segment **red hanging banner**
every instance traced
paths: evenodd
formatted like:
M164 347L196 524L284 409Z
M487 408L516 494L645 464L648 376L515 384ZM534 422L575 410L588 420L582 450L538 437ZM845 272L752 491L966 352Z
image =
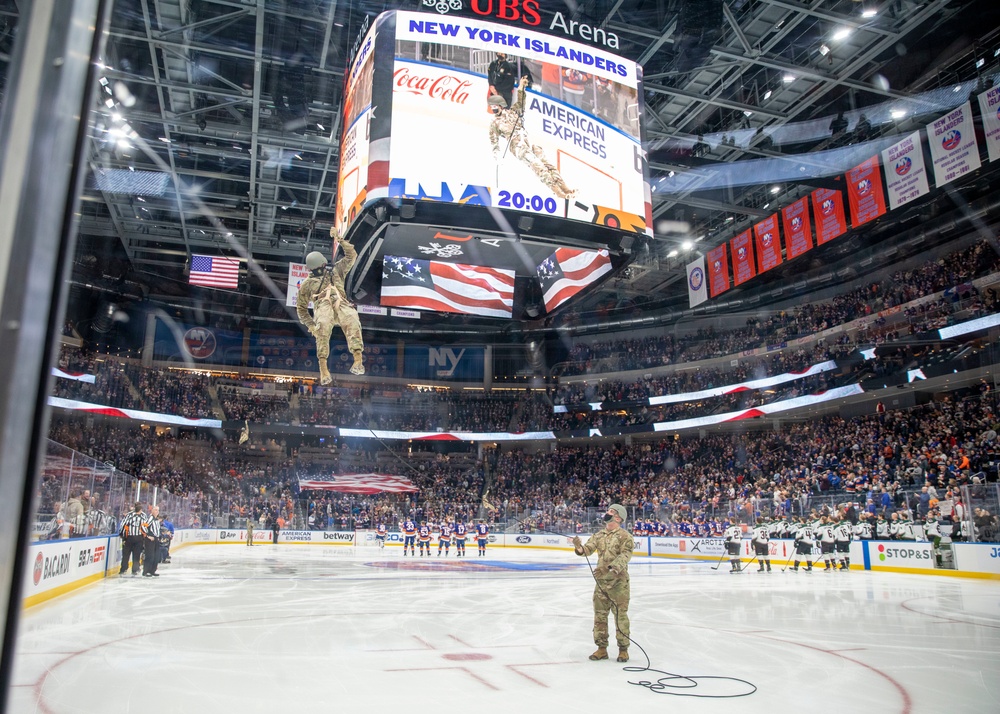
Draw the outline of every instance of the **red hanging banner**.
M842 193L838 190L821 189L812 192L811 197L814 215L816 219L816 244L821 245L840 236L846 232L846 219L844 210Z
M781 264L782 260L782 251L778 226L777 213L754 225L754 228L758 275Z
M710 297L713 298L730 288L728 259L728 255L726 249L727 245L723 243L707 253L706 259L709 275L709 287Z
M785 239L786 259L791 260L813 248L808 203L808 198L804 197L782 209L782 222Z
M877 218L887 212L881 177L881 172L877 154L847 173L848 193L851 211L852 225L857 227Z
M733 264L733 285L737 286L754 277L756 273L755 268L751 231L749 229L733 238L730 242Z

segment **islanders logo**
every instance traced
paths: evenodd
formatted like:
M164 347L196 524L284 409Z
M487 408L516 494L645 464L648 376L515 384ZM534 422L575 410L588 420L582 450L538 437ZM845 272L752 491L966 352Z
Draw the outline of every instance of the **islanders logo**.
M184 335L183 341L186 351L193 357L197 359L205 359L214 354L217 345L214 333L210 330L203 328L198 327L189 329Z
M859 196L864 196L871 192L872 187L872 183L870 179L864 179L859 181L856 186Z
M704 282L704 275L702 269L699 267L695 267L691 272L689 278L689 285L691 290L695 292L699 291L702 287Z
M712 268L714 273L719 273L721 270L721 261L717 259L713 262Z
M908 157L904 157L898 161L895 166L895 171L897 175L902 176L906 175L912 169L912 160Z
M835 206L833 199L825 199L821 204L820 210L823 215L829 215L833 213Z
M961 141L961 134L959 130L953 129L945 134L942 139L942 147L946 150L952 150L958 147Z
M800 216L796 216L791 219L791 227L793 231L797 232L802 230L803 224L803 220Z
M737 251L738 260L743 261L747 259L747 251L746 247L740 247Z
M765 248L769 248L771 245L773 240L771 232L765 232L761 237L761 243Z

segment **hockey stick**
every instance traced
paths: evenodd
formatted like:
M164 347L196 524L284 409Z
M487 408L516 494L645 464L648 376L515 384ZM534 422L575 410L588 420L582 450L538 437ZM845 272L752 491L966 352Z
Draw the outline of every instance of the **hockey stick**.
M718 570L718 569L721 565L724 559L726 559L728 555L728 553L724 553L720 558L717 564L710 569L714 570Z
M757 559L758 557L755 551L753 559L744 565L741 565L739 572L745 572Z

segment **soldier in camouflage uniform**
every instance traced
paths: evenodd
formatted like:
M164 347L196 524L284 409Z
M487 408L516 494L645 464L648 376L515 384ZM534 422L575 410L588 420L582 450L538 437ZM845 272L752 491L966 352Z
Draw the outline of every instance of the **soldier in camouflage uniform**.
M517 98L513 105L505 109L506 102L498 94L491 97L490 103L495 117L490 127L489 133L494 159L499 161L503 152L508 150L518 159L530 167L542 182L559 198L573 198L577 192L569 188L556 167L545 159L542 147L529 142L523 119L527 78L523 76L517 85ZM507 140L507 147L502 153L500 143L501 138Z
M630 595L630 582L627 567L632 555L634 543L632 535L622 527L628 517L625 508L619 504L612 504L604 517L607 522L606 528L593 535L584 545L578 536L573 539L574 550L578 556L588 556L596 551L598 555L598 563L594 571L596 582L593 598L594 612L594 640L598 648L589 658L594 661L608 659L607 647L609 642L608 619L609 613L614 611L616 626L616 637L619 648L617 662L627 662L630 630L628 611Z
M325 257L319 252L311 252L306 258L306 264L311 274L300 286L296 307L299 320L316 339L321 384L329 384L332 380L328 367L329 345L334 325L339 324L346 338L349 351L353 354L354 362L350 370L352 374L361 375L366 372L362 360L364 346L358 313L354 305L347 300L344 284L345 277L357 259L357 252L349 242L340 239L339 244L344 249L344 257L338 261L331 270ZM308 311L309 302L313 302L313 316ZM331 229L331 236L336 237L335 229Z

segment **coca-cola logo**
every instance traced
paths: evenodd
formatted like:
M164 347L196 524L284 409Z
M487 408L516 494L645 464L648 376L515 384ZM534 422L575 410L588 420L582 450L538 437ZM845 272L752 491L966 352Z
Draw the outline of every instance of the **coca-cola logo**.
M394 72L394 80L397 91L403 91L415 94L427 96L434 99L457 104L466 104L470 97L469 90L473 83L456 75L446 74L435 78L412 73L408 68L404 67Z

